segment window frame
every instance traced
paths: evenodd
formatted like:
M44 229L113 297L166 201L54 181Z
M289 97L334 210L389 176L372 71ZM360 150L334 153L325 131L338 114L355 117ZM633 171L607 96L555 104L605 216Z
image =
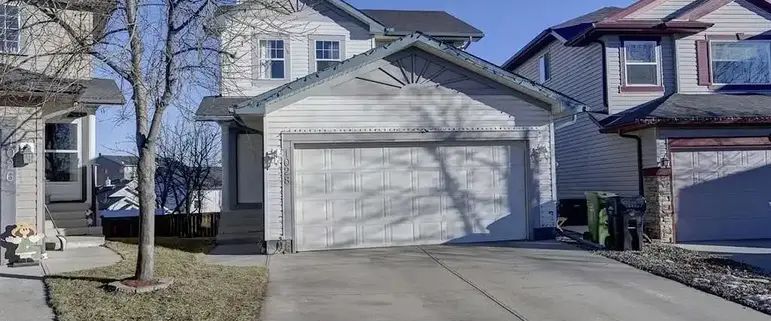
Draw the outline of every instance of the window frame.
M20 54L22 45L21 42L21 33L22 29L21 22L22 24L21 15L21 9L20 5L4 3L0 5L3 9L2 14L0 14L0 23L2 23L2 33L3 37L0 42L2 42L2 46L0 46L0 54L15 55ZM5 33L7 29L5 25L5 19L8 15L6 13L8 7L16 7L16 12L17 28L15 29L16 33L16 41L15 39L16 46L14 51L10 51L6 50L7 46L7 43L15 41L9 41L5 39Z
M338 62L338 63L343 61L343 52L342 45L343 47L343 42L339 40L325 39L313 39L312 42L312 49L314 53L313 55L314 67L314 71L320 71L318 68L318 61L334 62ZM335 43L339 44L337 49L338 53L338 59L330 58L331 59L319 58L317 55L318 48L318 44L324 42Z
M266 37L257 37L255 50L256 56L256 75L255 79L258 81L280 81L289 79L290 70L289 65L290 59L287 58L289 54L288 46L289 42L287 39L280 37ZM283 44L283 51L284 53L283 58L270 58L263 57L261 47L262 42L268 43L272 41L281 41ZM263 77L264 71L264 62L283 61L284 65L283 78L267 78ZM266 47L268 52L270 52L270 48Z
M339 43L339 62L346 60L346 47L347 37L342 35L308 35L308 52L309 56L308 63L309 72L311 73L321 71L318 68L316 56L316 43L320 41L337 42ZM333 60L322 60L325 61L335 61Z
M547 52L539 57L538 61L539 75L539 83L543 84L551 80L551 67L552 69L551 60L551 55Z
M45 137L43 142L44 152L44 167L49 166L45 163L48 162L47 155L50 154L60 154L75 155L77 159L76 169L80 169L83 165L82 146L82 123L80 119L73 122L50 122L45 124L44 127L47 126L65 125L74 126L75 132L75 138L76 140L74 149L49 149L46 145L48 137ZM49 180L47 173L43 174L46 182L57 183L74 183L80 181L79 173L69 173L76 176L70 178L68 181L54 180ZM43 130L47 132L47 129Z
M767 39L749 39L745 40L721 39L712 39L707 42L709 55L708 54L709 74L709 80L711 85L716 86L767 86L771 85L771 40ZM713 43L738 43L741 42L761 42L769 44L769 67L768 65L769 73L769 83L726 83L716 82L715 79L714 64Z
M629 39L631 40L623 40L622 44L623 70L624 75L623 84L626 87L658 87L662 86L663 82L661 45L659 40ZM635 43L640 43L653 44L655 53L655 62L631 62L628 60L627 49L627 44L633 44ZM655 65L656 67L656 83L652 84L631 84L629 81L629 74L630 76L628 65L648 66Z

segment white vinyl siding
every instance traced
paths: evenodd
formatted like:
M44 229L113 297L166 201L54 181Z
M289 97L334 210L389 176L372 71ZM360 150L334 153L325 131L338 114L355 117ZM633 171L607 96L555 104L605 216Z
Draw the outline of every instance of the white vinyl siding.
M586 104L592 111L600 111L605 110L603 92L602 45L595 43L582 47L567 47L557 41L553 41L551 45L517 68L516 73L534 81L539 81L539 58L548 52L550 63L550 78L544 85L576 99Z
M655 4L651 5L627 17L633 19L663 19L671 16L679 11L686 6L697 0L668 0Z
M678 72L680 93L708 93L712 92L708 86L700 86L698 82L698 72L696 46L696 40L704 40L706 35L734 35L741 33L748 37L767 33L771 28L771 14L745 1L740 0L730 2L724 6L702 17L699 21L714 23L707 31L677 40Z
M480 130L504 130L526 132L536 137L530 142L530 149L545 146L548 152L550 144L549 115L547 111L511 96L496 96L470 97L437 88L436 92L419 95L405 93L397 96L348 96L344 97L326 96L310 97L267 115L265 121L265 153L281 151L282 135L286 133L343 132L357 132L418 130L422 128L445 128L450 131L465 128ZM268 166L266 173L266 239L276 239L282 234L282 174L280 166ZM549 212L554 210L553 201L550 161L543 161L538 167L539 192L541 217L540 224L547 227L552 225Z
M617 113L650 101L676 91L677 85L675 79L675 67L673 41L671 37L663 37L660 43L662 77L661 82L665 90L664 92L622 92L621 89L623 85L621 57L623 53L623 44L618 36L607 36L602 38L606 42L607 58L608 95L610 114Z
M235 53L235 61L223 64L221 91L222 96L254 96L289 82L305 76L315 71L315 66L312 65L311 46L316 44L311 40L317 37L342 37L342 46L343 60L374 48L374 39L363 25L352 17L322 2L316 2L316 8L306 6L302 12L294 14L290 17L285 29L275 31L289 35L285 37L288 54L287 61L290 71L285 80L256 80L252 78L253 62L251 55L254 45L253 35L256 31L249 35L245 35L242 28L234 28L238 35L230 35L227 27L222 35L223 39L235 38L224 45L224 49ZM259 34L263 34L268 31L255 20L255 30L259 30Z
M557 177L558 199L583 199L586 191L605 191L617 193L624 196L634 196L639 195L637 156L637 149L635 140L621 137L615 134L604 134L599 132L599 128L588 113L579 113L574 123L571 117L557 121L555 133L556 143Z

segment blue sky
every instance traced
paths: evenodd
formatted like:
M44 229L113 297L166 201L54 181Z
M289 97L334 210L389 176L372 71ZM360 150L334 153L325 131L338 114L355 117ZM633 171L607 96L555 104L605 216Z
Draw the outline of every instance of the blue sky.
M386 0L347 0L355 7L365 9L401 9L424 10L444 10L458 17L486 33L486 37L469 48L472 53L494 63L501 64L545 28L606 6L628 6L633 0ZM97 134L97 152L108 154L124 154L132 147L133 122L127 121L116 123L115 119L119 108L103 108L97 116L98 121ZM178 117L179 111L170 111L167 118Z

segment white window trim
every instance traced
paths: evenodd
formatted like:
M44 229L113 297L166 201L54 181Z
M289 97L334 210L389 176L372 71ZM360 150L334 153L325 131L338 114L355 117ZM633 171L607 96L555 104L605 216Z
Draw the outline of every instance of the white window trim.
M623 48L622 52L624 64L622 67L624 71L624 85L628 87L641 87L662 86L662 66L661 47L658 41L652 40L627 40L623 42ZM645 66L656 65L656 84L629 84L629 71L628 66L631 65L647 65ZM649 62L629 62L627 58L627 44L654 44L656 60L654 63Z
M542 85L551 79L551 70L552 66L551 62L551 58L549 53L545 53L538 59L539 77L539 81ZM548 64L548 69L547 67Z
M289 75L290 71L289 62L290 60L286 58L289 56L289 52L288 48L289 42L287 39L280 37L256 37L256 46L255 51L257 56L256 63L256 75L255 79L259 81L278 81L290 79ZM284 58L267 58L262 56L260 44L264 41L282 41L284 45ZM268 61L284 61L284 78L263 78L263 63Z
M317 67L316 50L316 41L330 41L339 43L340 53L340 60L328 59L318 59L321 61L337 61L341 62L347 59L346 52L346 36L338 35L339 36L331 35L310 35L308 44L309 52L309 66L310 72L315 72L319 71Z
M314 70L318 72L318 63L319 61L323 61L340 62L343 60L342 53L342 47L343 43L341 41L337 40L331 40L315 39L314 41L313 39L314 59ZM316 57L317 45L320 42L334 42L338 43L338 54L339 58L337 59L331 59L333 58L327 59L320 58Z
M771 82L767 83L721 83L715 82L714 63L714 56L712 53L713 48L712 45L714 43L726 43L749 42L761 42L768 43L771 48L771 41L771 40L710 40L708 43L709 58L710 82L712 85L719 86L760 86L771 85ZM769 51L769 77L771 80L771 49Z
M0 5L7 7L17 7L17 13L16 17L17 21L17 26L16 33L17 31L16 44L16 50L12 51L0 50L0 54L7 54L11 55L20 54L22 45L21 42L21 33L22 29L21 22L22 24L21 17L21 7L17 5L5 3ZM7 41L3 37L0 41L2 41L4 45ZM5 30L5 26L2 26L3 30ZM4 47L8 48L5 46Z

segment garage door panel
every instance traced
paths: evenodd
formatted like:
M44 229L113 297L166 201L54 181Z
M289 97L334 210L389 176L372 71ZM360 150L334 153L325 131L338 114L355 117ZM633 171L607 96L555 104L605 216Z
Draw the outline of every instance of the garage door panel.
M771 238L771 174L771 163L768 158L769 150L723 150L718 151L680 152L673 153L673 189L675 193L675 206L677 222L677 240L681 242L745 239Z
M524 143L509 143L445 144L427 143L408 146L401 144L361 147L353 145L319 146L320 152L306 153L303 149L295 152L302 161L295 164L296 196L296 231L299 250L303 250L419 244L435 244L449 242L477 242L491 240L514 240L527 238L527 221L525 211ZM514 223L492 236L490 227L507 218L514 218ZM309 155L324 155L330 160L324 165L306 160ZM337 167L338 162L354 166ZM309 236L323 239L310 241ZM311 164L311 168L304 168L305 164Z
M297 154L296 161L300 167L304 170L309 171L321 170L325 169L325 159L324 150L300 150Z

